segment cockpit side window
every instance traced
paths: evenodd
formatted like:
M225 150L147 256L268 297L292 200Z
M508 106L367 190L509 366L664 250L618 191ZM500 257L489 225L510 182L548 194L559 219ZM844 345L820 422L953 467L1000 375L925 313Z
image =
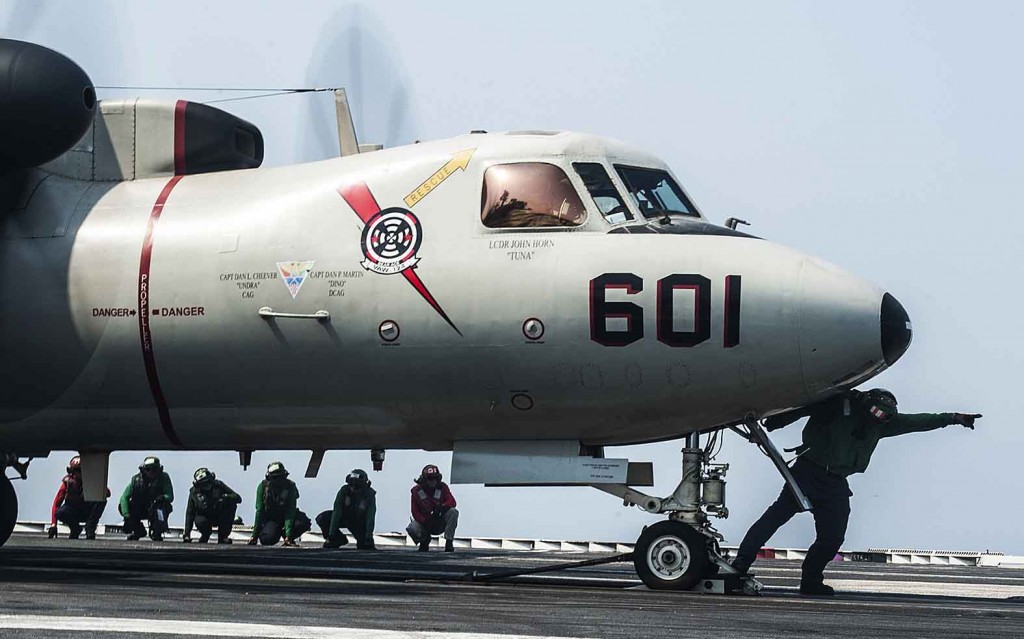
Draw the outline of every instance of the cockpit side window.
M626 205L603 165L599 163L588 163L578 162L573 165L599 210L611 225L634 220L633 215Z
M562 169L552 164L537 162L524 162L491 166L485 171L481 210L481 221L487 228L514 228L579 226L585 219L585 209L577 192Z
M699 217L698 213L683 191L667 172L663 170L615 165L615 167L635 203L646 218L660 217L670 213L693 217Z

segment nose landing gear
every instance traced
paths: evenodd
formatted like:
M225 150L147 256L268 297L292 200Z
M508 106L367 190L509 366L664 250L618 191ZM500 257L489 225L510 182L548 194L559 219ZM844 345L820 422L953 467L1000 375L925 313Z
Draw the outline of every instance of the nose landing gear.
M23 462L15 455L6 453L0 453L0 547L4 544L12 534L17 520L18 510L18 503L17 496L11 481L6 475L7 468L13 468L23 480L27 477L27 469L31 458Z
M12 533L17 519L18 509L17 497L11 481L5 475L0 478L0 547L6 542Z
M708 539L691 526L678 521L669 520L660 522L646 528L640 536L634 548L633 559L635 568L642 581L651 589L690 589L711 573L707 549Z
M643 583L651 589L680 590L698 589L707 592L741 592L755 595L763 587L757 580L734 569L718 547L722 537L709 522L709 515L724 518L728 516L725 500L725 475L729 465L711 463L719 434L715 432L704 449L699 448L699 436L695 433L688 436L683 450L682 479L672 494L664 498L653 497L624 485L614 484L594 485L599 489L622 498L625 506L635 505L648 512L668 514L669 519L646 527L635 544L633 555L634 566Z

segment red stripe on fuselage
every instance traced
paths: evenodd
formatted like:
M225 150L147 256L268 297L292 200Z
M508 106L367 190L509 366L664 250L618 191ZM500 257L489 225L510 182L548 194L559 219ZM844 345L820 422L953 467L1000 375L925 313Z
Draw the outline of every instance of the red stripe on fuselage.
M187 101L180 100L176 102L174 118L174 166L176 175L183 175L186 173L185 150L185 114Z
M150 321L152 316L150 301L152 297L151 274L151 265L155 230L167 200L177 184L185 175L185 109L188 102L180 100L175 104L174 123L174 160L175 174L162 189L151 211L144 238L141 251L138 281L138 318L140 342L147 379L163 430L169 441L176 447L184 447L174 429L169 410L160 382L155 359Z

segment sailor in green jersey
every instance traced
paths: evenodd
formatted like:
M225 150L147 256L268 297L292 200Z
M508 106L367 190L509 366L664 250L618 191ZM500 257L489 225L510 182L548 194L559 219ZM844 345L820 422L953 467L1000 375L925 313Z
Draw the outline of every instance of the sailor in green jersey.
M823 583L823 569L835 556L844 540L850 513L850 491L847 476L864 472L880 439L910 433L928 431L959 423L971 430L980 414L949 413L898 414L896 396L883 388L866 392L851 391L820 403L768 418L764 426L770 431L784 427L803 417L810 417L802 433L803 443L794 450L799 455L791 469L792 475L811 503L817 537L803 561L800 593L814 595L833 595L833 589ZM784 486L778 498L750 528L739 547L733 566L744 574L756 558L758 552L777 530L802 509L788 488Z
M311 529L311 523L307 515L297 508L298 490L294 482L288 479L288 472L281 462L272 462L268 466L265 478L259 485L257 489L255 506L256 510L252 534L248 544L275 545L283 537L285 546L296 546L298 537Z
M354 469L346 478L346 484L341 487L336 496L333 509L322 512L315 519L325 539L324 548L337 548L348 543L347 537L341 528L348 528L356 539L357 549L375 550L373 535L375 523L376 503L375 492L366 472L361 469Z
M173 490L169 475L164 471L159 459L149 455L139 467L139 473L134 476L124 490L119 503L120 514L124 517L124 526L130 540L137 540L146 535L146 530L141 520L149 520L149 537L154 541L162 541L164 532L168 529L168 517L172 510Z

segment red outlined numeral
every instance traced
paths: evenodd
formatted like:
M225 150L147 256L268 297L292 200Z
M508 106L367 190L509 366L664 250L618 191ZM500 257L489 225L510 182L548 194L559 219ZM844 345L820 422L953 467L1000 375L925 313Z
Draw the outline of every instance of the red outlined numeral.
M672 347L693 347L709 339L711 332L711 283L708 278L695 274L674 274L658 280L657 297L657 314L658 340ZM675 314L674 290L692 290L694 294L693 315L693 331L675 331L673 325Z
M608 289L623 289L629 296L643 291L643 279L631 273L606 273L590 281L590 319L591 339L596 342L605 346L623 347L633 343L643 338L643 309L637 304L630 302L606 302L606 293ZM626 319L626 330L609 330L607 319Z
M728 275L725 279L725 297L723 339L723 346L728 349L739 345L740 339L741 282L742 278L738 275Z
M656 314L657 340L671 347L694 347L709 340L712 332L711 320L712 286L709 279L699 274L671 274L659 280L657 286ZM644 338L643 308L636 303L619 301L610 302L605 299L608 289L622 289L630 296L643 291L643 278L631 273L606 273L590 280L590 331L592 340L605 346L626 346ZM729 275L725 277L723 309L723 348L734 348L740 344L741 292L741 275ZM684 331L675 330L676 303L674 293L678 290L692 290L694 294L693 303L693 329ZM612 330L608 329L608 319L626 319L626 329Z

